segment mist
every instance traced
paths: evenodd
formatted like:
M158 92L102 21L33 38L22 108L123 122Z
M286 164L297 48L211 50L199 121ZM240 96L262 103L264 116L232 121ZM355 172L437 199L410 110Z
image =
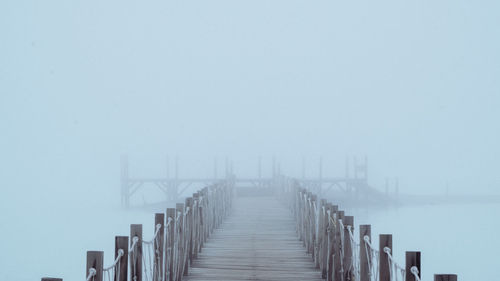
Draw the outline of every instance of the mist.
M75 259L63 272L67 280L83 275L85 250L104 246L112 251L112 234L126 233L131 220L150 220L150 214L142 211L123 213L120 208L120 156L127 153L131 160L131 174L152 177L166 175L166 159L179 158L179 174L184 177L211 177L214 173L214 160L222 176L225 158L232 160L236 175L256 176L259 156L263 162L265 172L270 174L272 159L279 162L281 171L288 176L300 177L303 158L307 177L317 177L321 157L325 176L344 176L346 158L369 158L368 182L382 192L387 179L398 179L400 192L406 194L500 195L499 157L500 129L500 52L500 3L496 1L436 1L404 2L387 0L354 2L281 0L269 1L34 1L0 1L0 191L0 226L4 235L0 247L0 276L13 280L29 280L62 270L58 264L70 257ZM28 249L34 253L29 260L36 264L49 251L52 258L23 273L18 272ZM72 230L58 224L72 218L81 221L71 223ZM71 248L57 242L71 240Z

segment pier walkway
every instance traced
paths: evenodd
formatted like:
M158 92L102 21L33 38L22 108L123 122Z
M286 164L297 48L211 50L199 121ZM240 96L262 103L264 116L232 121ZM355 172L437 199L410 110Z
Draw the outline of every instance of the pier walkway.
M185 280L196 281L211 280L322 280L321 273L314 265L311 255L307 255L306 251L296 233L296 224L290 211L274 197L260 197L236 197L232 213L224 222L210 237L198 257L191 266L189 275L185 276Z

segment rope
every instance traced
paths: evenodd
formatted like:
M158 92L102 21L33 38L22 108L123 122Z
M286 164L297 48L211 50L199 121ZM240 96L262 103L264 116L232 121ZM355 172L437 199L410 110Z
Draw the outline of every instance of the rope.
M416 266L412 266L410 270L411 272L414 276L416 281L421 281L419 275L419 271L417 267Z
M379 251L377 250L371 245L369 236L365 235L363 239L365 243L368 247L365 246L365 248L367 259L369 271L369 276L370 280L374 280L376 281L378 280L379 272L378 260L379 256ZM377 262L377 265L374 264L373 259Z
M94 276L95 277L97 273L95 268L90 268L89 270L89 274L87 276L86 281L89 281L94 280Z
M405 280L405 272L406 274L405 268L402 267L395 262L391 254L391 249L387 247L384 247L383 251L387 254L388 258L388 262L390 275L390 280L393 281L399 281L399 279L398 270L401 275L401 280Z

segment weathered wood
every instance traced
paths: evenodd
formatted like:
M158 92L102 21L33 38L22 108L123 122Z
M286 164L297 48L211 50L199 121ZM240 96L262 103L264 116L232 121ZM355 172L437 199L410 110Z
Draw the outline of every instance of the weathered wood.
M326 280L327 272L327 267L328 245L328 219L329 221L327 210L328 208L326 199L322 199L322 205L323 207L321 211L322 215L322 250L320 260L320 266L322 274L322 278Z
M142 265L142 260L143 250L142 243L143 239L142 234L143 233L142 228L142 224L131 224L130 229L130 246L134 245L134 241L136 241L135 246L132 250L130 261L130 273L132 277L132 280L137 281L142 281L142 272L143 274Z
M370 273L369 262L371 265L371 256L366 254L370 252L370 251L369 247L365 241L364 240L364 236L368 236L371 242L371 225L360 225L360 240L359 238L360 244L360 281L370 281L370 277L371 271Z
M188 275L190 261L192 258L192 247L193 239L192 235L193 219L193 199L194 198L190 197L185 199L185 205L187 210L189 210L185 218L186 222L185 224L186 228L186 241L187 239L186 247L185 251L186 250L184 270L184 275Z
M343 231L344 233L344 258L343 263L344 279L342 280L354 280L354 277L356 273L354 272L353 263L352 257L353 251L350 241L349 226L353 232L354 226L354 217L352 216L345 216L343 221L344 227Z
M391 273L389 269L389 259L388 255L385 251L384 249L387 248L390 250L391 256L393 247L392 242L392 235L388 234L380 234L379 237L379 281L391 281Z
M177 215L176 228L177 241L175 242L176 251L178 258L177 264L175 266L175 270L176 280L179 281L181 280L184 272L184 262L185 250L184 252L185 247L184 226L183 222L184 222L184 203L177 203L176 206Z
M458 278L457 275L453 274L435 274L434 277L434 281L457 281Z
M406 274L406 281L417 281L414 275L412 274L411 269L414 265L418 270L418 275L420 279L421 275L421 253L417 251L407 251L406 254L406 268L405 266Z
M321 281L321 273L316 268L310 257L302 246L302 242L298 240L295 231L295 221L283 204L277 204L276 198L268 197L239 197L234 205L233 212L223 223L220 229L216 229L205 244L203 251L193 263L189 275L182 280L195 281L205 281L209 280L226 281L255 280L278 281L302 281L306 280L315 281Z
M173 271L174 265L173 260L174 262L175 227L175 220L176 212L175 208L167 208L167 212L166 212L168 227L167 229L165 245L166 245L165 251L165 280L172 281L174 280L174 276Z
M120 250L123 251L123 255L120 259L120 270L115 272L114 280L117 281L127 281L128 267L128 261L129 237L127 236L116 236L115 239L115 259L118 257Z
M159 231L157 238L155 239L153 244L154 250L153 281L160 281L162 275L163 277L163 262L164 254L163 256L164 244L164 237L165 213L155 213L155 226L154 233L156 233L158 227Z
M334 215L335 215L335 219L334 240L334 280L342 280L343 274L343 268L341 254L342 249L341 232L343 231L341 228L340 221L342 221L344 216L344 211L338 210L337 210Z
M87 257L86 274L85 279L89 276L91 269L94 269L96 273L92 280L95 281L103 281L103 260L104 252L100 251L87 251Z

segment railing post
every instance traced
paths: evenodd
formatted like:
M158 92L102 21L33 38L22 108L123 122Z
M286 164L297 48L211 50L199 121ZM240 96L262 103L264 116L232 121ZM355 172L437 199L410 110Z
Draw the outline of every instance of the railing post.
M332 205L328 203L329 210L330 212L328 226L328 246L327 269L327 281L332 281L334 277L335 272L334 267L335 241L335 220L334 220L336 215L335 214L338 210L338 206L336 205Z
M453 274L435 274L434 277L434 281L457 281L457 275Z
M114 281L127 281L128 267L128 263L129 237L127 236L116 236L115 239L115 260L118 256L121 249L123 253L123 254L119 261L120 263L120 269L119 271L115 271Z
M352 255L353 251L350 240L351 241L348 227L354 228L354 217L352 216L345 216L343 220L344 228L343 230L344 234L343 233L344 239L344 259L343 264L344 276L344 280L354 280L355 272L353 272L353 264Z
M186 228L185 231L187 241L185 250L186 252L185 258L184 275L188 275L190 261L192 258L192 236L193 214L193 198L190 197L185 199L186 210L189 210L185 218L186 222L185 223Z
M343 275L343 267L342 263L343 261L341 255L342 242L341 239L341 227L339 221L343 219L344 215L344 211L339 210L335 212L335 219L334 242L334 280L342 281Z
M405 266L406 274L406 281L417 281L414 275L411 271L412 267L416 267L418 271L418 275L420 279L421 277L421 253L417 251L407 251L406 254L406 268Z
M180 281L182 278L184 270L184 253L185 255L184 248L184 223L183 225L184 217L184 203L176 203L176 209L178 216L175 217L179 219L176 223L177 244L177 248L176 250L178 259L175 267L176 281Z
M369 254L371 251L368 246L364 239L365 235L369 237L371 242L371 225L360 225L360 277L360 281L370 281L371 279L370 274L371 276L371 270L370 272L369 264L371 264L371 255ZM407 281L409 281L408 278Z
M134 244L134 239L137 237L136 247L131 250L135 251L131 254L130 264L132 280L135 281L142 281L142 253L143 255L142 246L142 224L131 224L130 229L130 240L129 242L131 246Z
M391 271L388 254L385 251L386 247L389 250L391 255L393 255L392 251L393 247L392 242L392 235L390 234L380 234L379 237L379 281L391 281Z
M192 247L191 258L191 262L196 258L199 251L198 249L199 247L199 211L199 193L194 193L193 196L193 232L192 236L193 238Z
M166 237L165 246L166 244L165 251L165 281L173 281L174 279L173 270L174 250L173 248L175 240L175 218L176 212L175 208L167 208L167 224L170 220L170 223L167 230Z
M322 214L322 248L320 260L320 266L322 273L322 278L326 280L327 272L327 268L328 246L328 224L329 220L327 211L328 207L326 199L322 199L322 210L320 210Z
M154 241L154 256L153 281L161 281L163 274L162 266L163 264L164 235L165 214L163 213L155 213L155 226L154 233L156 233L158 225L160 227L157 238Z
M86 274L85 278L87 279L91 270L95 270L95 274L92 280L95 281L103 281L103 258L104 252L100 251L87 251L87 257Z

